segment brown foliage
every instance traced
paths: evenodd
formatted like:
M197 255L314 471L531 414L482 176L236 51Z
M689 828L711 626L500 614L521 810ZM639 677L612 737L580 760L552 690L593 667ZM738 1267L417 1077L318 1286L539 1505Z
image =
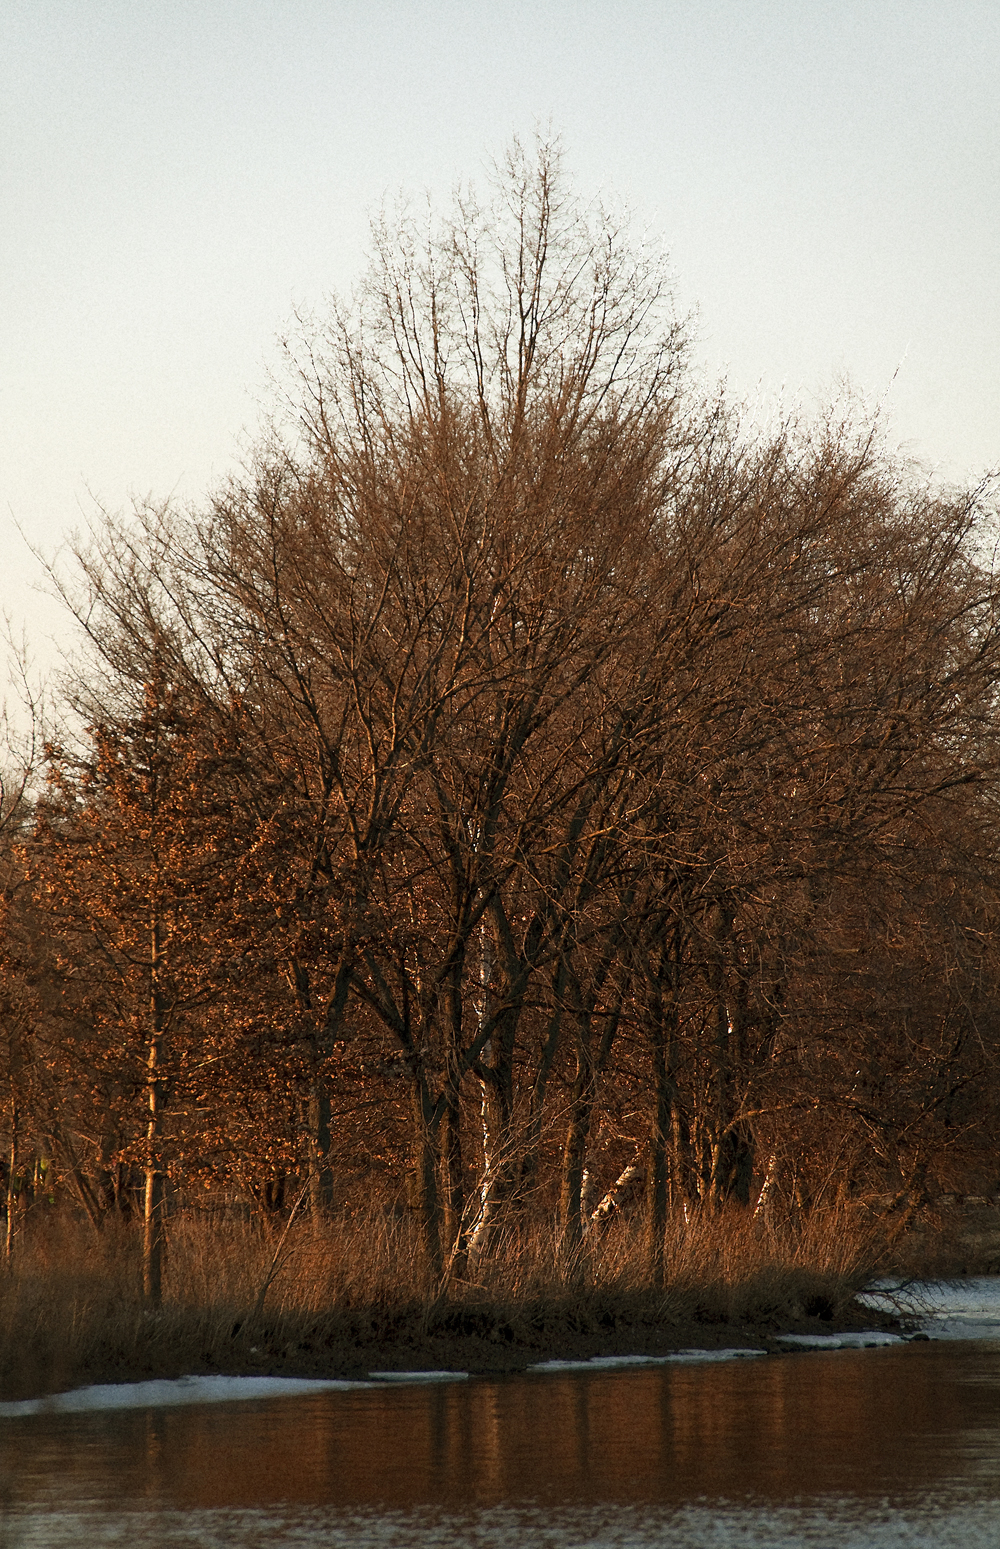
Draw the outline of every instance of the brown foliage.
M578 1263L593 1202L629 1163L642 1169L648 1280L666 1284L677 1224L699 1212L822 1211L885 1193L904 1218L956 1177L989 1169L997 1098L996 692L1000 650L988 491L942 492L885 452L875 426L830 417L753 434L733 409L695 394L663 270L568 196L550 147L534 162L516 150L485 209L465 197L426 239L407 221L381 228L356 309L304 327L290 350L289 412L246 471L198 513L150 511L102 524L81 559L84 587L75 607L92 643L93 672L74 694L92 729L72 756L58 749L25 859L35 891L20 913L34 1003L26 1047L48 1093L33 1121L97 1223L106 1215L114 1166L146 1169L146 1220L165 1209L165 1181L224 1181L265 1208L284 1209L308 1183L313 1218L384 1188L407 1191L431 1279L485 1277L504 1233L537 1207L557 1214L564 1267Z

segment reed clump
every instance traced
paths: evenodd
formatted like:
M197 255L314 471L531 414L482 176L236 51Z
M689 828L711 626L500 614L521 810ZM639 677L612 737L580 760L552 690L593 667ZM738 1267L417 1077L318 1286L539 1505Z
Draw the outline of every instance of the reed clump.
M94 1382L117 1382L206 1371L359 1376L375 1368L433 1363L483 1370L512 1369L549 1356L625 1352L715 1343L734 1333L762 1337L816 1321L826 1326L853 1320L855 1293L887 1263L879 1225L862 1211L835 1209L775 1225L736 1208L672 1221L667 1233L663 1287L649 1286L647 1246L639 1223L621 1219L589 1234L579 1254L567 1262L552 1219L513 1220L458 1274L432 1286L423 1268L416 1222L404 1211L296 1219L289 1228L260 1217L182 1209L171 1218L163 1305L153 1309L143 1302L140 1231L126 1223L109 1221L100 1232L67 1213L54 1212L24 1226L11 1261L0 1269L0 1397L24 1397Z

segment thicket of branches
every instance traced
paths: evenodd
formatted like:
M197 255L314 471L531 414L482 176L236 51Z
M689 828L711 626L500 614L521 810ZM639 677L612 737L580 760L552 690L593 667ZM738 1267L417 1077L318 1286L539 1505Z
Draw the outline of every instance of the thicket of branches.
M627 1167L643 1179L650 1278L661 1282L667 1216L736 1200L757 1211L858 1193L888 1195L906 1210L959 1179L994 1179L998 1041L997 694L1000 648L989 492L943 492L886 450L875 427L831 415L754 432L727 403L697 392L663 264L568 194L552 149L511 153L483 206L467 195L429 232L405 214L377 229L372 267L355 301L288 343L292 388L251 466L198 511L145 509L95 528L70 600L89 642L88 668L67 697L83 733L48 748L45 792L6 829L2 988L9 1222L28 1187L69 1189L97 1226L114 1209L145 1216L147 1292L157 1298L168 1191L224 1183L269 1208L307 1192L317 1212L396 1194L419 1213L428 1265L460 1274L527 1211L557 1211L566 1253L578 1250L595 1205Z

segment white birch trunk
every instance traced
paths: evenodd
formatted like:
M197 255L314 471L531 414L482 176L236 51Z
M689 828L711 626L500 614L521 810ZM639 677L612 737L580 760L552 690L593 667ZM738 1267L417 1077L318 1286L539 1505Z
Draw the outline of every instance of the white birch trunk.
M483 1164L478 1193L478 1206L469 1238L469 1255L474 1257L483 1244L484 1235L489 1225L490 1195L499 1159L494 1153L493 1137L489 1119L489 1097L487 1083L480 1081L480 1105L482 1136ZM492 938L484 922L480 926L479 988L476 1000L477 1018L480 1034L485 1026L489 1015L489 990L494 964L494 954ZM492 1059L492 1040L488 1038L479 1057L484 1064Z
M589 1216L589 1223L599 1223L606 1220L626 1203L637 1195L645 1182L646 1174L646 1167L637 1161L629 1164L619 1176L614 1185L609 1189Z

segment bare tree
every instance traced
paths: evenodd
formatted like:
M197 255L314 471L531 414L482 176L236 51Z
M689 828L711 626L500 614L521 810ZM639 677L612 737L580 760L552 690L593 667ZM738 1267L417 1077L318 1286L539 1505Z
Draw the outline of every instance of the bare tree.
M608 1168L645 1172L650 1279L662 1284L668 1209L752 1205L761 1189L792 1191L828 1158L818 1113L836 1133L834 1151L911 1182L944 1149L945 1113L971 1155L971 1073L988 1069L996 880L983 835L994 833L998 590L980 538L991 513L989 492L940 493L884 453L876 425L829 419L754 435L725 403L695 396L663 259L568 189L556 146L513 147L481 201L468 191L423 224L406 208L375 225L372 263L356 297L290 338L282 408L249 467L201 509L98 523L75 604L95 660L75 704L114 740L140 715L161 671L210 746L226 749L229 888L197 896L227 970L191 1025L232 1052L229 1079L252 1112L241 1135L260 1165L308 1175L313 1210L335 1206L334 1160L356 1141L352 1104L406 1119L408 1159L431 1279L462 1269L532 1197L559 1207L567 1259L578 1262L586 1228L585 1174L599 1170L601 1116L631 1110ZM280 1141L263 1137L263 1114L283 1115ZM85 822L115 824L87 794Z

